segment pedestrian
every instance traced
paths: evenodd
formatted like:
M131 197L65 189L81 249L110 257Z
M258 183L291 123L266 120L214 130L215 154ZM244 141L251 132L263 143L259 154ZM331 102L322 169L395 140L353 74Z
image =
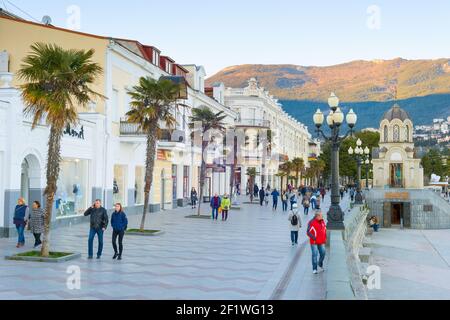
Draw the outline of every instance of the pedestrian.
M350 193L351 202L355 201L354 200L355 193L354 188L351 188Z
M221 209L222 217L222 221L227 221L228 215L229 209L230 211L231 202L227 194L225 194L221 202Z
M34 201L32 205L32 209L30 214L29 225L31 232L32 232L35 239L34 248L36 248L40 245L42 244L41 239L41 235L44 231L44 222L45 212L41 207L41 205L39 201Z
M197 200L198 198L196 189L193 187L192 186L190 197L191 197L191 201L192 209L196 208Z
M326 194L326 191L324 187L322 187L320 191L321 196L322 198L322 200L323 202Z
M283 192L281 194L281 201L283 205L283 212L286 212L287 210L288 195L286 191L287 190L283 190Z
M100 199L97 199L91 207L84 212L84 216L90 216L90 229L88 241L88 259L93 259L93 244L96 234L98 239L98 244L97 259L100 259L102 254L103 248L103 238L104 232L108 225L108 215L106 209L102 207Z
M278 198L280 195L276 188L275 187L271 194L272 196L273 202L273 206L272 210L275 211L277 210Z
M341 201L343 199L344 195L344 190L342 187L340 190L340 195Z
M313 273L317 275L319 266L320 271L324 271L323 263L325 258L326 253L326 249L325 247L327 239L327 234L326 225L321 211L316 211L315 216L308 224L307 231L307 235L310 239L310 243L312 252L312 261ZM318 261L318 255L320 256Z
M259 188L257 184L254 185L254 191L253 189L254 195L254 197L257 197L259 192Z
M297 203L293 203L293 208L289 214L288 219L290 222L291 240L292 246L297 245L298 243L298 234L301 227L301 220L298 214L298 207Z
M370 220L369 221L370 227L372 227L374 231L374 232L378 232L379 224L378 218L376 216L372 216Z
M123 251L123 240L126 229L127 231L128 222L127 217L123 210L121 203L115 203L115 210L111 216L111 226L113 230L112 237L112 242L114 253L113 259L121 260ZM118 237L119 250L117 250L117 239Z
M260 206L262 206L264 201L265 193L265 191L263 187L259 190L259 192Z
M313 192L310 199L311 207L313 210L316 209L316 198L317 200L315 192Z
M269 195L270 190L268 189L265 190L265 195L264 200L265 206L268 206L269 201L269 197L270 193Z
M293 204L296 203L297 203L297 197L296 193L294 189L292 189L289 194L288 194L291 207L290 210L293 210Z
M210 202L210 206L212 209L212 220L217 220L218 218L218 213L219 209L221 206L221 199L216 192L213 198L212 197Z
M304 215L308 215L309 214L310 200L308 196L309 195L305 195L302 200L302 204L304 208Z
M13 224L17 227L16 228L18 235L18 241L16 247L17 248L23 247L25 244L25 238L24 233L29 217L29 208L26 204L24 198L20 197L17 202L17 206L16 204L13 220Z

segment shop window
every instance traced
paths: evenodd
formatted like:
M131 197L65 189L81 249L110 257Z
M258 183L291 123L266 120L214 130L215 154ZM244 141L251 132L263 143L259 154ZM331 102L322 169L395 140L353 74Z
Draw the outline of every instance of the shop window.
M126 189L126 166L120 165L115 165L114 168L113 190L113 202L114 203L110 204L112 208L113 207L115 203L120 203L124 206L125 206L125 202L126 198L125 199Z
M135 186L134 195L135 203L136 205L140 205L144 204L144 198L145 178L145 168L141 166L135 168Z
M56 217L61 218L69 216L82 215L88 206L88 187L89 165L88 160L74 159L63 159L60 164L60 172L57 184L57 189L55 197Z
M183 196L184 198L188 198L189 196L189 166L184 166L183 173Z

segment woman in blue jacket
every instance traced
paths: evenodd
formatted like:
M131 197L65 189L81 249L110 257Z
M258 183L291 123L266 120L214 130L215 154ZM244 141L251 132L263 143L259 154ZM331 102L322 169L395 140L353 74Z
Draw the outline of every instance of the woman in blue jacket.
M113 259L122 260L123 244L122 245L124 234L127 228L128 222L126 215L123 211L122 205L119 203L115 203L115 210L111 217L111 225L113 229L112 239L112 243L115 254L114 253ZM119 252L117 249L117 239L118 237L119 248Z

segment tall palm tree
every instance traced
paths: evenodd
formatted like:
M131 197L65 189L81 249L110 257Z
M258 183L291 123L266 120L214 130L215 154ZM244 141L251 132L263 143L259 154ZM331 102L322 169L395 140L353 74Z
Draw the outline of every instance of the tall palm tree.
M248 168L246 173L249 178L250 182L249 190L250 192L250 201L253 202L254 194L254 188L255 178L257 174L256 168L252 167Z
M130 104L132 109L125 114L128 122L137 124L139 129L145 134L147 139L146 146L146 165L144 195L144 207L139 231L144 232L146 215L148 211L150 192L153 180L153 174L157 140L161 133L160 123L164 123L169 129L174 127L176 120L173 115L173 111L177 108L174 104L178 97L179 89L179 85L174 83L170 80L161 78L157 80L147 77L140 77L138 85L134 86L128 93L132 100Z
M85 107L92 100L103 96L94 91L90 87L102 72L102 68L96 63L92 61L94 50L66 50L55 44L36 43L31 46L31 52L24 59L18 74L19 78L25 82L21 87L21 94L25 105L24 113L33 117L32 130L44 118L50 129L48 144L46 175L46 186L44 194L46 198L44 232L41 256L48 257L50 250L50 228L53 203L60 171L61 151L61 141L64 128L68 125L76 125L78 121L77 107Z
M296 181L297 187L301 184L302 176L302 172L303 172L305 167L304 162L305 161L301 158L300 158L297 157L292 160L292 167L296 174ZM300 181L299 179L300 177Z
M324 161L319 159L320 160L315 160L310 162L310 168L308 169L309 177L309 178L317 180L316 181L317 183L317 185L320 179L320 175L322 174L324 170L326 165Z
M193 130L197 129L201 132L198 132L202 138L202 157L200 173L200 189L198 211L197 213L200 217L200 212L201 204L203 200L203 191L205 182L206 174L206 160L204 157L205 151L211 141L205 140L203 138L209 130L218 130L223 132L225 129L223 121L226 117L222 111L215 113L210 109L205 106L201 108L193 108L189 126ZM201 125L198 129L197 125Z

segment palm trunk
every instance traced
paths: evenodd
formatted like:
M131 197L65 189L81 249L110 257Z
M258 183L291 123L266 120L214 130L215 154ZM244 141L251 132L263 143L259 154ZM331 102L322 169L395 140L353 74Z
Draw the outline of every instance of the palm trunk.
M202 159L200 173L200 195L198 205L197 215L200 216L201 209L201 205L203 201L203 193L205 181L206 173L206 164L205 157L204 153L208 144L208 141L202 141Z
M150 191L153 179L153 172L155 160L156 146L156 130L157 126L156 123L151 128L147 135L146 163L145 183L144 192L144 205L142 217L140 227L140 231L143 232L145 227L145 222L147 211L148 213Z
M54 197L57 189L57 182L60 170L60 152L62 133L62 129L51 126L48 144L47 166L46 171L47 185L45 191L46 201L45 210L44 229L41 253L41 257L49 257L50 249L50 228L52 217L52 213Z
M299 185L299 170L296 170L296 181L297 187L301 184L301 180Z
M250 179L250 191L251 189L250 196L250 201L253 202L254 196L254 185L253 176L251 176Z

